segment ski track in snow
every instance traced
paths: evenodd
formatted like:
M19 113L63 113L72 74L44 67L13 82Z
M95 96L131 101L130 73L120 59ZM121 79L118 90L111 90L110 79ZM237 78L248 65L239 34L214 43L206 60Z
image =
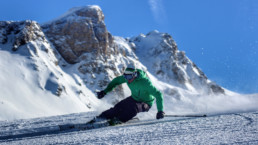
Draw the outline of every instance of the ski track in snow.
M66 124L73 123L73 124L86 122L92 118L95 114L93 113L82 113L60 116L22 120L16 120L11 122L5 121L0 121L0 144L76 144L258 144L258 112L250 113L241 113L220 115L197 118L167 118L160 120L150 119L152 120L144 120L137 122L125 124L120 126L108 127L82 131L76 131L52 132L41 134L37 134L37 131L43 131L41 127L50 128L62 124ZM2 138L7 135L13 135L13 138L5 139ZM26 135L26 133L35 131L35 134Z

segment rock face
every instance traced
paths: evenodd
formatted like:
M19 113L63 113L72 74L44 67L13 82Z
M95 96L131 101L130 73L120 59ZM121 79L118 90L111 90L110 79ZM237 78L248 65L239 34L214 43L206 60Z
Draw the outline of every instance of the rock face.
M125 44L125 48L120 44L115 43L114 37L108 32L104 22L104 16L101 9L97 6L88 6L84 7L76 8L71 9L68 13L53 21L46 24L42 25L43 30L47 37L52 43L61 55L67 62L71 64L75 64L76 69L81 75L81 77L84 81L88 88L92 90L100 89L104 89L111 80L116 76L121 75L127 64L135 60L136 56L131 53L127 55L133 55L133 59L128 59L125 53L127 51L126 47L130 49L130 47ZM119 86L116 92L119 93L119 96L123 96L123 87Z
M27 20L25 21L17 22L5 21L1 21L0 24L0 43L4 44L7 43L7 42L12 44L12 50L15 51L21 46L28 43L28 42L36 40L42 41L46 41L45 36L41 29L40 25L37 22L33 21Z
M87 6L89 7L77 8L71 9L67 14L60 18L48 24L43 25L42 27L45 33L51 42L52 42L59 52L67 62L73 64L79 62L81 59L82 54L86 53L90 53L96 56L99 54L109 55L108 49L112 46L113 42L113 38L111 34L107 30L104 21L104 16L101 9L97 6Z

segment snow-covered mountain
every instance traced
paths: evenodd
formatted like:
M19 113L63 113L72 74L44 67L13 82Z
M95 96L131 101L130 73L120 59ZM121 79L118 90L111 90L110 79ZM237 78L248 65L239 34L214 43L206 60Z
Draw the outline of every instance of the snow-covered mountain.
M58 53L47 39L41 29L40 25L34 21L23 21L21 22L0 22L1 30L1 46L0 55L1 60L0 62L1 70L0 68L1 80L1 103L0 107L1 111L0 119L12 119L34 117L45 116L86 111L89 111L97 106L99 100L95 99L94 94L85 86L80 77L75 74L68 74L59 66L58 61L60 57Z
M40 25L34 21L22 21L18 22L6 21L0 21L0 81L1 85L0 92L0 120L26 118L72 113L76 112L99 111L106 109L111 105L130 95L129 90L125 84L121 86L101 100L96 99L95 95L95 91L104 89L109 82L115 77L122 74L127 65L132 62L136 64L138 68L145 70L155 86L164 94L165 112L188 113L196 112L215 113L239 111L258 110L257 104L258 100L258 95L243 95L235 93L225 89L208 79L205 75L185 54L185 52L179 50L171 35L154 30L147 34L143 34L130 38L124 38L116 36L112 36L108 31L104 22L104 15L99 6L87 6L72 9L62 16L45 24ZM143 114L146 117L155 115L156 109L155 105L148 114Z

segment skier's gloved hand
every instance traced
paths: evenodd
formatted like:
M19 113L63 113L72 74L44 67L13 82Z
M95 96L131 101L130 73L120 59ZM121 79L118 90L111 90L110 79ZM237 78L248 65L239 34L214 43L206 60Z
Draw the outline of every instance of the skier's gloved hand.
M99 91L101 92L97 92L97 98L100 99L102 98L107 94L103 91Z
M164 118L165 114L163 111L159 111L156 116L156 119L160 119Z

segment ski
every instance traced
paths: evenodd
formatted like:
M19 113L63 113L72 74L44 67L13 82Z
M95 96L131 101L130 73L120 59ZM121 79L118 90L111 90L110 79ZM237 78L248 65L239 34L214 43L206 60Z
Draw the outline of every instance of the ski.
M104 120L99 122L95 122L93 121L94 119L86 123L76 124L71 124L59 125L59 129L60 131L75 130L85 130L96 129L104 127L120 125L130 123L137 121L139 121L139 119L138 118L134 118L125 123L118 122L111 120Z
M115 123L110 120L106 120L99 122L92 122L94 119L86 123L78 124L71 124L59 125L59 129L60 131L75 130L88 130L102 128L104 127L119 126L143 125L147 125L159 123L165 122L176 121L180 120L182 119L172 120L151 120L143 122L140 122L138 118L134 118L125 123ZM207 117L206 113L201 115L165 115L165 117L187 117L191 118L200 117ZM183 118L182 120L184 120Z
M201 115L165 115L165 117L207 117L207 115L205 114Z
M109 122L107 121L102 121L104 122L93 123L87 122L89 123L75 124L71 124L59 125L59 129L60 131L75 130L86 130L98 128L105 127L109 126Z
M86 130L99 128L104 127L110 126L108 121L104 121L106 122L96 123L93 124L91 123L75 124L69 124L63 125L59 125L59 129L60 131L75 130Z

